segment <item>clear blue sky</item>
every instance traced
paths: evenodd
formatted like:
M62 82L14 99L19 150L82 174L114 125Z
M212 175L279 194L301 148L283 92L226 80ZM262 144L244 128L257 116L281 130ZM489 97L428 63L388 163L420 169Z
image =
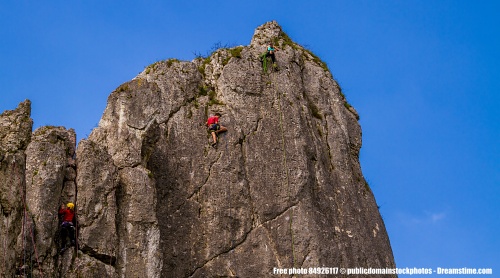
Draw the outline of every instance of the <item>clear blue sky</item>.
M500 242L498 238L500 227L500 139L500 1L447 1L441 0L367 1L72 1L15 1L0 1L0 110L14 109L24 98L32 100L34 126L57 125L75 128L79 140L86 137L97 124L106 105L107 95L122 83L128 81L153 62L169 58L192 60L195 53L207 53L215 43L248 45L256 27L267 21L276 20L293 40L309 48L325 61L343 89L349 101L359 112L363 135L361 158L363 172L374 192L389 234L397 265L401 267L488 267L500 274Z

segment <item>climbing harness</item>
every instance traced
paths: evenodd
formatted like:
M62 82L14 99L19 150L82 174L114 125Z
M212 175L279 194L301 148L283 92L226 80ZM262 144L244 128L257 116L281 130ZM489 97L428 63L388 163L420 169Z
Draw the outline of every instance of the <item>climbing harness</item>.
M270 76L273 86L274 92L278 97L278 101L279 119L282 141L283 159L283 164L285 169L287 185L287 196L289 206L291 201L291 191L289 175L289 169L287 165L286 145L285 140L284 130L283 123L283 114L281 104L281 95L278 91L276 87L276 83L274 82L273 73ZM296 267L296 262L294 245L293 220L293 209L290 205L289 228L291 237L292 259L293 266Z

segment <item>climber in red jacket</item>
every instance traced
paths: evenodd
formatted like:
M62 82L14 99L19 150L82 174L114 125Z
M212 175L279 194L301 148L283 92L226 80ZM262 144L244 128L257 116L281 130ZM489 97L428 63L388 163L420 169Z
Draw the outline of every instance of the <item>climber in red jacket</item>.
M74 204L70 202L66 205L62 204L60 208L58 213L61 220L62 221L61 226L61 243L62 251L66 250L66 245L67 237L69 237L72 246L76 246L75 237L75 228L74 230L75 219Z
M206 125L208 127L208 131L211 133L213 141L212 145L214 148L217 144L217 135L220 133L226 132L227 128L219 124L219 119L222 115L219 113L215 113L214 116L208 118Z

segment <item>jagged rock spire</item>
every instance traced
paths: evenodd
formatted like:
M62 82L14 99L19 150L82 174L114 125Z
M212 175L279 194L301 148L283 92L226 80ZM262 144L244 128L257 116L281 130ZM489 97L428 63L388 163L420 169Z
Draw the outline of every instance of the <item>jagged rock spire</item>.
M25 100L19 104L17 109L3 112L0 116L0 153L10 152L14 152L18 150L24 150L29 142L32 129L33 122L30 117L31 111L31 101Z
M256 29L252 38L251 42L251 46L254 47L261 47L267 45L272 40L276 38L281 34L282 30L281 26L275 21L270 21L256 28Z

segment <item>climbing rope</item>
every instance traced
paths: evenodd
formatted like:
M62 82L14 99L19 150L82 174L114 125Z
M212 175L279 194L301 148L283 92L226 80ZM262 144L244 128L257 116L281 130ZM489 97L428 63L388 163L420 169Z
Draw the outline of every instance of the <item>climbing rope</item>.
M26 216L26 210L25 197L26 199L25 192L25 188L22 188L22 197L24 212L22 218L22 238L21 236L22 242L22 246L23 248L21 266L22 264L23 270L26 263L26 249L25 236ZM14 176L16 177L16 181L15 179L14 184L17 184L17 176L15 172L16 169L14 167ZM25 271L23 271L24 277L26 277L26 275Z
M37 252L34 236L33 230L34 228L33 224L32 227L29 228L31 237L31 241L34 249L36 262L37 262L38 268L40 272L40 276L43 277L43 273L39 259ZM24 202L24 222L23 226L26 226L27 218L27 209L25 195L24 193L23 204ZM26 255L26 249L25 251L26 245L23 246L25 257ZM31 267L31 275L33 271L33 270ZM23 237L27 235L23 234ZM30 262L30 266L32 267L31 264ZM31 255L30 253L30 257L31 259ZM26 260L25 258L25 262L26 264ZM23 240L24 242L24 237Z
M79 243L78 240L78 223L77 204L77 192L76 179L75 182L75 198L74 203L75 205L74 207L75 231L74 237L75 241L75 248L76 256L78 256Z
M23 188L22 195L23 207L24 211L22 227L22 235L23 257L23 268L26 264L26 243L25 239L26 235L25 229L27 229L26 225L27 219L27 215L26 194L26 188ZM40 274L41 277L44 277L43 273L39 259L37 252L33 231L34 227L32 227L31 229L30 227L30 232L36 260ZM26 277L26 271L23 271L24 276ZM33 269L31 269L31 275L29 276L32 276ZM32 177L32 181L33 183L33 179ZM30 265L31 267L31 262Z
M7 248L7 240L9 233L9 219L10 218L6 217L6 231L3 244L4 248L4 254L3 258L4 262L4 270L3 268L2 273L6 275L7 269L6 256L7 256L6 252Z
M272 64L271 65L271 69L274 70L275 70L275 63L273 63L272 58L269 56L267 56L267 52L265 52L261 54L259 58L261 60L262 68L263 66L263 71L264 73L268 73L268 63Z
M267 72L267 52L265 52L260 55L260 61L261 59L263 69L266 74Z
M229 202L228 200L229 206L229 217L228 226L229 224L228 230L229 234L229 238L231 238L230 243L230 250L232 247L232 243L231 226L232 213L231 212L231 192L229 184L226 188L226 192L226 196L229 195ZM225 144L225 148L226 156L228 153L226 136L227 131L223 133L223 139ZM226 237L226 242L228 242L227 238ZM227 193L228 191L229 193L228 195Z
M225 242L229 242L230 246L229 250L231 251L234 245L234 240L233 236L231 232L232 210L231 200L232 202L231 189L229 184L226 188L226 198L228 195L229 199L228 201L229 207L229 212L228 227L229 241L226 234ZM227 131L223 133L223 138L225 146L225 150L227 156L228 153L228 146L227 141L228 143L227 136ZM231 273L233 275L235 274L234 273L229 266L228 269ZM231 254L230 254L229 255L230 260L232 256Z
M3 239L3 266L2 273L0 273L0 275L4 274L7 278L7 271L8 273L7 264L7 243L9 235L9 217L5 215L5 219L7 223L6 226L5 232L5 236ZM11 179L10 183L11 182L10 184L15 184L15 179L13 182ZM12 207L11 210L13 209Z
M38 266L38 268L40 272L41 277L43 277L43 273L40 263L39 258L37 252L36 246L34 238L34 234L33 231L34 227L30 229L31 233L32 243L34 248L35 256Z
M289 175L289 169L287 165L286 145L285 140L284 130L283 123L283 114L281 104L281 95L278 91L276 87L276 83L274 81L274 74L271 74L271 82L273 85L274 92L278 97L278 102L279 118L282 141L283 159L283 164L285 169L287 185L287 194L288 204L291 205L291 189ZM296 263L294 246L293 219L293 209L294 208L290 207L290 219L289 224L290 222L289 228L291 236L292 260L293 266L294 268Z
M228 186L229 196L229 218L231 222L232 220L232 202L231 190L230 186ZM225 143L225 149L227 155L228 153L228 141L226 137L227 137L227 132L224 132L224 135L223 135ZM230 234L231 241L230 246L231 250L233 248L234 244L234 237Z

